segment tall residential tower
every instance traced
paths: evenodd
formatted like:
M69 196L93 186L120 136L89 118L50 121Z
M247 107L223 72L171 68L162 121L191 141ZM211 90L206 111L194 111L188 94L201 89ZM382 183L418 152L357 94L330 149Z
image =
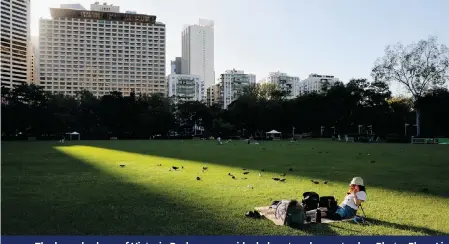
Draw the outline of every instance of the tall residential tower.
M72 95L77 91L84 89L91 91L96 96L106 95L113 91L120 91L126 96L133 92L145 94L151 94L155 93L166 94L165 62L166 42L165 24L156 21L156 16L130 13L121 13L118 6L96 3L91 5L91 11L85 10L81 7L71 8L51 8L52 19L40 19L39 65L39 83L47 91Z
M0 16L1 22L1 53L0 57L1 79L1 85L11 89L16 86L27 82L28 74L28 47L30 39L30 25L29 21L30 17L30 0L1 0L1 12Z
M198 75L205 83L205 87L207 88L215 84L214 57L214 21L200 19L199 24L187 26L182 33L182 74Z

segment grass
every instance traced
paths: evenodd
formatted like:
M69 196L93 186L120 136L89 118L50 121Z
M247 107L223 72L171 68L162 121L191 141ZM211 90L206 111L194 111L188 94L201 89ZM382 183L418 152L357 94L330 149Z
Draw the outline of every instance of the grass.
M350 144L327 141L311 140L297 143L285 142L269 142L258 145L248 145L240 141L233 142L219 146L213 141L94 141L69 142L64 144L52 142L3 142L1 151L2 167L2 235L449 235L449 147L445 145L371 144ZM350 181L355 176L363 177L367 188L368 200L363 207L373 225L367 226L345 223L315 225L302 230L276 226L267 220L254 220L245 218L243 214L257 206L269 205L273 200L286 199L301 199L304 191L315 191L322 195L334 195L341 201L344 197ZM287 173L285 183L273 181L271 177L278 177L282 173ZM185 166L181 171L169 171L170 166ZM312 184L311 179L322 181L327 180L329 184ZM244 177L242 173L242 168L247 168L250 173ZM233 181L228 175L230 171L238 178ZM257 176L260 169L265 169L261 177ZM200 172L203 166L209 167L206 172ZM288 172L288 168L293 168L294 172Z

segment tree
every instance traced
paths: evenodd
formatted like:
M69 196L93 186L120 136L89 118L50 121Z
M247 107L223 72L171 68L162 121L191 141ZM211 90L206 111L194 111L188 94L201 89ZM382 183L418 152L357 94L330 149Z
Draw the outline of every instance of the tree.
M449 48L443 44L438 46L436 37L429 37L428 40L422 40L416 43L405 46L399 43L395 45L388 46L385 50L385 56L377 60L372 71L372 75L375 81L396 82L404 86L411 95L415 103L430 90L429 89L443 86L449 78ZM416 122L416 135L420 136L421 132L420 129L420 110L415 104Z

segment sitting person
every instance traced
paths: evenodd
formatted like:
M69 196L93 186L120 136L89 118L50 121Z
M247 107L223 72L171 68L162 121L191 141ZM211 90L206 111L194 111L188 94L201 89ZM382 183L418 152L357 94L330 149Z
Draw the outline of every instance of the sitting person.
M358 208L362 202L366 201L366 190L363 181L362 177L354 177L351 182L349 190L345 198L342 203L338 207L334 213L328 213L326 209L322 209L320 208L322 212L320 216L336 220L349 219L355 217L357 212ZM316 210L312 210L307 212L307 216L316 214Z

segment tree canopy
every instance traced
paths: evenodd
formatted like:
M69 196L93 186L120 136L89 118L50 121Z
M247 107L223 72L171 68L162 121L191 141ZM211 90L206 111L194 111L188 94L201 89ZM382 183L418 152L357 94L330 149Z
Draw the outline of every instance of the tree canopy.
M293 99L287 99L278 93L278 88L264 85L255 85L250 87L224 111L217 105L209 107L200 102L173 103L170 99L159 95L135 95L124 97L120 92L113 92L100 98L87 91L80 92L74 97L48 93L34 85L22 85L13 90L2 89L2 135L3 139L25 137L59 137L68 132L76 131L81 133L83 139L107 139L111 137L145 139L158 135L165 137L201 135L208 136L256 136L273 129L280 131L285 135L291 135L295 127L295 133L310 133L320 135L321 126L325 127L324 136L330 136L334 131L341 134L357 133L359 125L372 125L374 131L377 135L386 137L390 134L405 135L404 128L406 123L410 124L408 135L412 135L413 117L413 106L422 110L422 120L423 136L449 136L449 92L444 89L430 89L415 101L403 98L392 97L388 87L388 83L378 80L371 82L366 79L353 79L346 84L338 83L323 92L306 94Z

